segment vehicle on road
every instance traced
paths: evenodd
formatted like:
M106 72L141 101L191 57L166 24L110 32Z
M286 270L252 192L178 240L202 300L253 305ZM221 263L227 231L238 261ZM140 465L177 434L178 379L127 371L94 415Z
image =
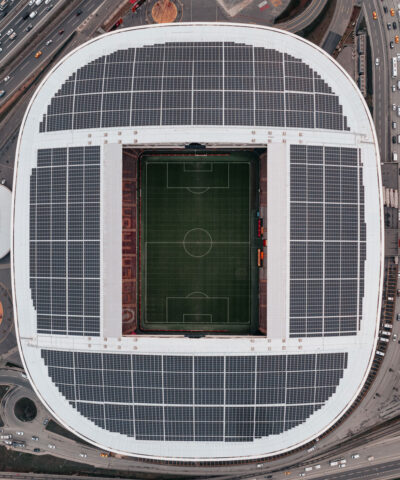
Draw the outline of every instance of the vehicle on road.
M387 23L387 29L390 30L392 26L391 23Z
M3 81L6 82L10 79L10 76L8 75L5 77L4 77Z
M35 10L36 11L32 11L29 16L31 19L35 18L38 12Z
M33 6L35 4L35 0L29 0L28 5L29 6Z
M0 90L0 98L4 96L6 92L4 91L6 90Z
M61 35L63 34L65 30L61 29L63 30L61 30L58 32L60 36Z
M55 449L56 448L54 444L48 444L48 448L53 449Z
M395 12L394 8L391 8L390 10L390 14L391 16L395 16Z
M109 456L109 454L105 452L101 452L100 455L100 456L104 458L108 458Z
M35 3L36 6L40 6L43 1L44 0L36 0Z
M392 78L396 78L397 76L397 57L392 57Z
M11 41L15 39L17 35L17 34L18 33L14 32L10 35L9 40Z
M26 32L30 32L28 31L32 30L33 26L32 24L29 24L25 29Z
M376 11L373 11L372 14L372 18L375 20L377 20L377 15Z
M35 436L30 437L33 439L31 440L38 441L39 439L39 437Z
M360 454L356 453L355 453L351 455L351 458L356 459L360 458Z
M47 426L46 425L48 424L49 420L49 419L47 419L47 418L43 420L43 425Z
M313 467L316 469L321 469L321 465L319 464L318 464Z
M373 461L374 460L374 456L370 456L366 459L369 461Z
M40 448L34 448L34 450L33 450L35 453L40 452Z
M47 46L51 44L53 41L51 38L50 40L46 41L45 45Z
M397 109L397 116L399 116L400 118L400 106L398 106Z
M42 55L42 51L39 51L35 53L35 58L38 58Z
M12 443L12 440L5 440L4 443L8 445L12 445L13 441Z
M383 6L384 13L388 13L388 10L386 6Z
M396 320L399 321L400 321L400 314L397 314L396 316Z
M76 16L78 16L82 14L83 12L83 10L82 9L78 9L76 13Z
M392 92L395 92L396 90L396 85L392 85Z
M20 436L23 436L24 434L24 432L22 431L17 431L16 434Z
M0 439L11 439L12 437L12 435L11 434L5 434L7 435L2 435L1 434Z
M390 44L390 49L393 49L394 47L394 42L392 41L390 41L390 42L389 46Z
M397 108L396 104L392 104L392 110L395 111L397 110Z
M14 31L11 27L6 33L7 36L10 36Z
M46 11L50 11L53 7L53 5L49 5L46 9Z
M8 7L9 1L10 0L2 0L0 3L0 11L4 11Z
M393 341L396 341L397 339L397 334L394 334L393 337Z
M45 5L49 5L47 4L51 3L52 0L45 0Z
M300 472L302 473L299 473L299 477L305 477L305 473L304 472Z
M376 58L375 61L375 65L378 66L380 65L380 58Z
M378 350L377 349L376 354L379 356L384 357L385 355L385 353Z
M79 456L83 458L87 458L87 454L85 453L80 453Z
M394 23L391 25L393 25L393 29L397 29L397 25L396 22L392 22Z
M398 143L396 141L396 136L392 136L392 143L394 144Z
M21 377L27 379L27 375L23 372L21 372Z

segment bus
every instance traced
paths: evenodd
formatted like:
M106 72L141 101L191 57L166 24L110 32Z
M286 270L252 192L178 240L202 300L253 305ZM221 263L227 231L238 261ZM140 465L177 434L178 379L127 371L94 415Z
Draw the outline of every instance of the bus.
M392 77L395 78L397 77L397 57L393 57L392 60Z
M2 0L0 3L0 11L4 11L7 7L9 3L9 0Z

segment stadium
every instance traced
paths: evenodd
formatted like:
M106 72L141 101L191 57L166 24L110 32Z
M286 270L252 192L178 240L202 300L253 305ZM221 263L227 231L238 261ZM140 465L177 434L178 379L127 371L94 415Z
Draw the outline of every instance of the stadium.
M183 462L238 462L281 455L317 439L346 413L362 389L375 355L380 318L383 260L382 198L379 154L373 122L361 94L344 69L324 51L300 37L276 29L240 24L182 23L126 29L97 37L65 56L43 80L27 108L17 145L12 218L12 264L14 311L20 354L33 388L56 420L81 438L105 450L144 459Z

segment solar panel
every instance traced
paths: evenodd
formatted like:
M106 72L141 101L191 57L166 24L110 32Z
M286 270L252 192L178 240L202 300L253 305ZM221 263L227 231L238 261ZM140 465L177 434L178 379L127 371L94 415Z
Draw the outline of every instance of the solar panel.
M43 149L38 151L37 167L32 170L31 181L30 210L31 221L30 236L30 281L32 297L37 314L37 329L39 333L47 333L77 335L99 335L100 325L99 319L100 261L100 147L74 147L69 148Z
M79 69L67 79L52 99L40 125L40 132L74 129L127 126L174 125L232 125L267 126L340 130L349 130L338 97L318 74L300 59L276 50L233 43L228 45L221 42L205 43L175 42L120 50L98 58Z
M50 377L61 393L81 414L100 427L142 440L207 441L252 441L256 438L279 434L302 423L325 403L335 391L347 366L347 353L305 354L281 356L188 356L115 354L42 350L42 355Z
M365 241L364 198L364 190L362 186L362 166L359 159L359 152L357 148L290 145L290 170L291 174L290 201L290 333L291 337L312 336L354 335L358 332L362 314L364 264L366 257Z

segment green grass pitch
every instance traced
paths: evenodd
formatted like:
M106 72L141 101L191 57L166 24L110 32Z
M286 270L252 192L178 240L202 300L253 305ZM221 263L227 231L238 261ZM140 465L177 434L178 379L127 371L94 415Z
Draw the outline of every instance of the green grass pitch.
M252 160L243 153L209 156L191 155L146 155L141 157L140 176L141 269L140 274L141 288L140 326L142 330L163 331L249 333L252 329L251 286L251 228Z

